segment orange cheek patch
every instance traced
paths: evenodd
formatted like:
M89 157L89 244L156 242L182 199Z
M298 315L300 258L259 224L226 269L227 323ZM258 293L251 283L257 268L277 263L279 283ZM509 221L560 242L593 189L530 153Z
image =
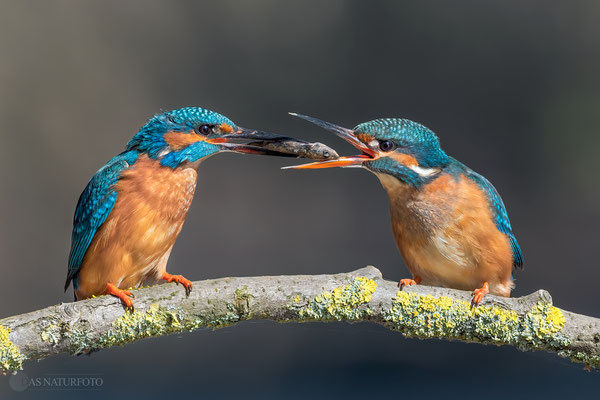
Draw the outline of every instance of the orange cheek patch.
M418 163L416 159L412 156L407 154L399 153L393 153L389 155L389 156L401 164L407 166L418 166Z
M193 143L204 140L204 138L194 133L175 132L171 131L164 135L164 140L173 150L178 151L188 146Z
M223 133L233 133L234 131L233 127L232 126L225 123L221 123L219 126L219 127Z

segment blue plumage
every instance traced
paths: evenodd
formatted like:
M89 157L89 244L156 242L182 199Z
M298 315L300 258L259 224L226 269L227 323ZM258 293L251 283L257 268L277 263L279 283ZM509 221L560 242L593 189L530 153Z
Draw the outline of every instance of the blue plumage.
M360 124L355 127L354 131L367 134L379 140L392 140L398 147L398 151L415 156L420 166L442 168L449 170L457 169L464 173L466 177L474 181L487 195L497 228L503 233L509 237L513 254L513 266L523 268L523 257L517 241L513 233L506 209L500 195L491 183L485 178L451 157L447 156L440 146L439 141L435 133L423 125L410 120L388 118L375 120ZM417 186L425 184L431 180L420 176L410 169L385 157L364 163L372 170L397 176L405 182L413 186Z
M367 161L363 164L372 171L391 175L396 177L412 187L419 187L427 181L431 180L431 178L423 178L418 173L403 165L396 162L392 159L388 157L382 157L372 161Z
M77 290L77 275L86 252L96 232L109 215L117 199L117 194L113 186L118 180L122 172L134 164L139 155L138 151L127 151L113 158L94 175L80 196L76 209L73 222L72 243L68 265L68 272L65 287L66 291L72 279Z
M153 159L161 159L161 165L174 168L186 161L192 162L221 150L219 146L202 141L194 143L178 151L169 151L168 145L164 139L164 134L168 132L187 132L192 135L195 128L201 124L217 125L224 124L235 127L234 123L227 118L215 112L197 107L188 107L159 114L150 119L129 142L126 147L126 151L113 158L94 175L79 198L73 221L72 242L68 265L68 271L65 286L66 291L72 279L76 290L78 285L77 280L77 274L80 269L85 255L97 231L108 217L116 202L118 194L114 188L123 171L134 165L140 154L144 154Z
M355 145L361 142L367 147L358 146L363 152L360 158L343 157L334 163L314 163L294 168L315 168L333 166L361 165L374 172L393 176L409 186L419 189L436 179L441 171L449 173L456 179L463 175L477 184L486 195L496 228L509 238L513 257L513 266L523 268L523 257L520 247L513 233L506 209L498 192L488 180L445 153L440 146L439 140L433 131L421 124L407 119L393 118L377 119L359 124L351 130L308 116L293 114L327 129ZM398 154L405 154L415 159L417 165L406 165L389 156L392 152ZM385 150L380 145L385 142L390 150Z
M493 185L486 178L467 167L458 161L452 158L452 162L460 167L464 173L466 177L473 181L484 191L489 202L493 217L498 230L509 237L513 256L513 267L523 268L523 256L519 245L513 233L509 217L502 199L500 195Z
M163 135L167 132L192 132L197 126L202 124L217 125L226 124L235 129L236 125L230 120L222 115L212 111L196 107L187 107L156 115L148 121L130 141L127 145L127 150L135 150L147 153L151 158L155 159L159 158L160 152L165 148L166 144Z
M192 144L189 146L179 151L174 151L167 154L160 160L160 165L168 167L175 168L184 162L193 162L218 152L221 150L219 146L201 141Z
M132 307L131 293L124 289L154 280L182 283L188 295L192 287L191 281L181 276L167 273L166 268L171 249L185 220L195 191L197 171L201 160L213 154L226 151L240 153L275 155L286 154L261 148L271 142L281 143L295 140L288 137L238 127L229 119L215 112L197 107L187 107L153 116L128 143L124 152L112 159L94 175L79 198L73 221L72 241L65 290L73 280L76 299L88 298L95 295L110 294L120 298L126 307ZM93 240L100 228L106 240ZM249 144L233 143L241 139L260 143ZM105 221L115 221L105 228ZM127 178L121 181L125 171Z
M341 157L333 161L316 162L287 168L309 169L362 166L377 174L390 199L392 226L396 242L413 279L401 279L399 288L420 283L473 291L472 305L477 306L487 293L509 297L514 285L511 276L513 267L523 267L523 256L515 237L502 199L490 181L444 153L436 135L423 125L406 119L380 119L359 124L353 130L308 116L293 114L328 130L355 146L362 153L355 156Z

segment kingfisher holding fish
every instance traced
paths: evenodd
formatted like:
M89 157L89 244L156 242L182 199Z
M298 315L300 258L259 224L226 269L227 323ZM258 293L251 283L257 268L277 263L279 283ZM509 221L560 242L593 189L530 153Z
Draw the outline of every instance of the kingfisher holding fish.
M212 111L195 107L188 107L160 114L151 118L127 144L125 151L113 158L94 175L79 198L74 217L71 247L65 291L72 280L76 300L107 294L118 297L127 308L133 309L132 293L126 289L161 280L181 284L188 295L192 289L192 282L180 275L173 275L166 272L167 261L185 220L195 192L198 168L203 161L214 154L225 152L286 156L302 156L317 159L337 158L337 153L328 147L274 134L241 128L224 116ZM252 140L245 144L233 143L237 139Z
M311 117L290 113L331 131L361 151L360 155L288 167L296 169L311 169L335 167L363 167L376 175L389 196L392 228L397 246L413 278L400 280L399 286L422 284L473 291L472 305L476 307L487 293L509 298L513 286L512 269L523 267L523 256L512 229L505 206L498 192L488 180L444 152L435 133L419 123L404 119L379 119L359 124L352 130Z

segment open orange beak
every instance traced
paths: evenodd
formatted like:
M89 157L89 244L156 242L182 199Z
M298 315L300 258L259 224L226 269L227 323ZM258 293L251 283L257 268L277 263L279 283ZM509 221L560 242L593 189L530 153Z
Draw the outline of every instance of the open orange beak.
M339 157L338 159L322 161L299 165L283 167L282 169L314 169L338 167L361 167L364 162L377 159L379 157L378 153L360 140L352 130L312 117L290 112L289 114L306 120L334 133L351 144L362 152L362 154L349 157Z

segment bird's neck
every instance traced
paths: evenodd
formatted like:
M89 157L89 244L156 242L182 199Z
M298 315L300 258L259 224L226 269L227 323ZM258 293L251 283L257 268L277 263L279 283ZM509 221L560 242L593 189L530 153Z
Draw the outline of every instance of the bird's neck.
M150 158L145 155L141 155L131 169L124 173L122 179L127 184L127 188L138 193L143 201L147 200L154 203L156 207L162 207L164 202L169 203L171 201L165 201L166 197L174 196L174 198L185 199L185 212L187 212L195 191L197 175L197 167L196 162L183 164L175 168L168 167L161 165L160 161Z
M403 207L408 204L418 190L416 187L386 173L376 173L375 174L378 178L381 184L386 191L390 200L390 204L393 208L397 205Z
M201 164L205 159L209 157L210 156L207 156L194 161L185 161L179 164L180 165L174 168L176 170L180 170L191 169L197 172Z
M387 180L384 186L395 187L395 180L402 184L416 188L418 188L430 179L430 174L423 175L424 169L417 166L412 168L403 164L394 158L388 157L382 157L373 161L368 161L362 165L377 175L386 175L391 179L383 178Z
M397 228L408 233L427 236L431 234L447 222L443 216L449 214L445 212L451 206L449 196L445 196L446 188L453 180L448 174L442 173L430 183L416 187L388 174L376 173L389 198L392 223Z

